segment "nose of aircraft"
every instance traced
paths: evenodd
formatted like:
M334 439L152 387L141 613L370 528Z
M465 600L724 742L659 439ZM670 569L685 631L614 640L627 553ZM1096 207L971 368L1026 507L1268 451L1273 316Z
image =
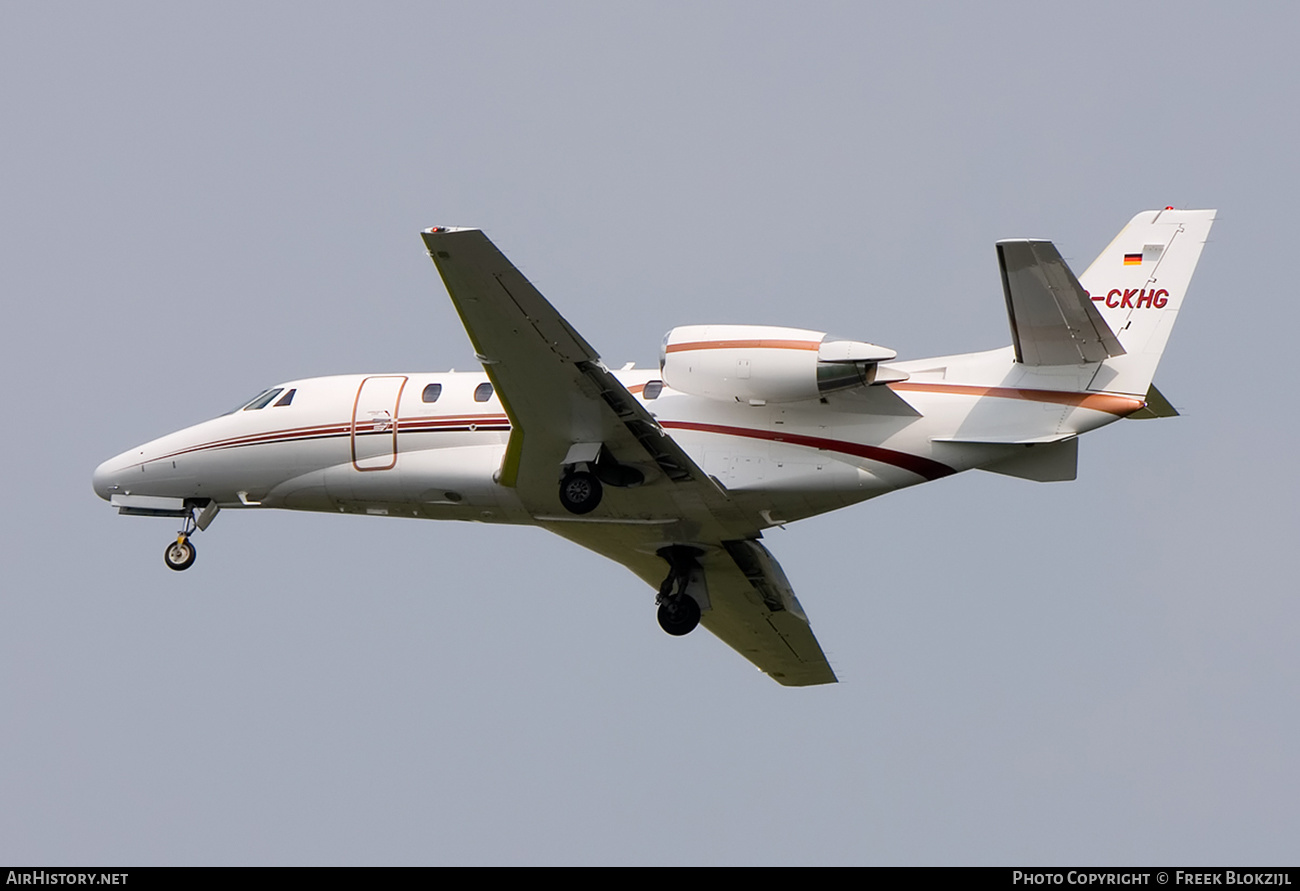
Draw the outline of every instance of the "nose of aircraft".
M111 468L112 460L101 463L93 472L92 482L95 493L104 500L108 500L111 494L110 490L113 474Z
M120 491L123 461L123 455L119 455L100 464L95 470L92 477L92 482L95 493L104 500L109 500L114 493Z

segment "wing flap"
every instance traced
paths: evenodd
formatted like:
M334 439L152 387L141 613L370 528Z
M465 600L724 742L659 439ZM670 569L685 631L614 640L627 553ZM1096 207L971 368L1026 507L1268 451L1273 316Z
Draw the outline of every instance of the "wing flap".
M789 582L779 564L763 545L753 539L724 542L732 566L726 566L722 558L704 560L712 609L701 619L704 626L783 686L803 686L836 683L837 679Z

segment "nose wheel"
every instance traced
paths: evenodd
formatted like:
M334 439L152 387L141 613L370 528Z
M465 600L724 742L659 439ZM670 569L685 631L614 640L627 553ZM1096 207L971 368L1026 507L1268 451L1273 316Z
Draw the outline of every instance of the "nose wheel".
M164 552L164 561L168 568L174 571L183 571L192 566L196 558L196 550L191 539L195 532L207 528L219 509L213 501L209 503L196 518L195 507L189 507L189 513L184 515L184 525L173 542L169 543Z
M183 533L177 536L176 541L169 543L164 553L164 559L167 567L175 571L182 571L189 568L196 560L196 550L188 536Z

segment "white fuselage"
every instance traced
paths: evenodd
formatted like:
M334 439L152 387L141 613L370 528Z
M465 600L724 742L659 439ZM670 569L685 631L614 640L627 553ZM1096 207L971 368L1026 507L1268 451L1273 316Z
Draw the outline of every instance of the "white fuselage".
M257 507L525 524L537 522L510 488L497 483L511 423L483 373L417 373L335 376L284 382L275 398L261 407L246 407L140 445L104 462L94 473L94 489L102 498L145 496L213 501L222 508ZM656 399L644 399L644 385L661 377L656 369L620 371L616 376L649 409L663 429L763 527L822 513L901 488L1005 459L1030 440L1055 441L1108 424L1142 407L1140 398L1087 392L1097 365L1034 368L1019 365L1009 349L893 364L909 375L907 381L837 391L822 399L758 405L688 395L665 387ZM432 385L440 385L436 400L426 401ZM289 404L275 404L292 390Z
M771 325L695 324L672 328L662 340L658 369L609 371L596 351L479 229L435 226L420 233L483 367L480 373L352 375L295 380L264 391L238 410L136 447L102 464L94 473L94 490L125 515L175 517L184 524L163 552L168 569L186 571L197 558L191 535L208 528L221 509L257 507L536 525L621 564L654 589L657 621L673 637L702 625L778 682L791 687L831 683L837 678L787 577L760 539L765 529L974 468L1041 482L1075 479L1079 435L1130 415L1155 417L1176 415L1151 381L1213 219L1214 212L1163 210L1137 214L1079 280L1050 241L1008 238L995 245L1013 344L993 351L898 362L893 348L814 330Z

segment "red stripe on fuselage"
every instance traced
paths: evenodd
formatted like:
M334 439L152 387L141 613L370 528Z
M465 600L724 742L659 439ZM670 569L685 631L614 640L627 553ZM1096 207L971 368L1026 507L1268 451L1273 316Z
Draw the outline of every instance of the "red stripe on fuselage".
M921 476L928 480L938 479L956 473L956 469L927 458L880 447L851 442L777 431L680 421L662 421L661 426L668 429L681 429L781 442L851 455L895 466Z

